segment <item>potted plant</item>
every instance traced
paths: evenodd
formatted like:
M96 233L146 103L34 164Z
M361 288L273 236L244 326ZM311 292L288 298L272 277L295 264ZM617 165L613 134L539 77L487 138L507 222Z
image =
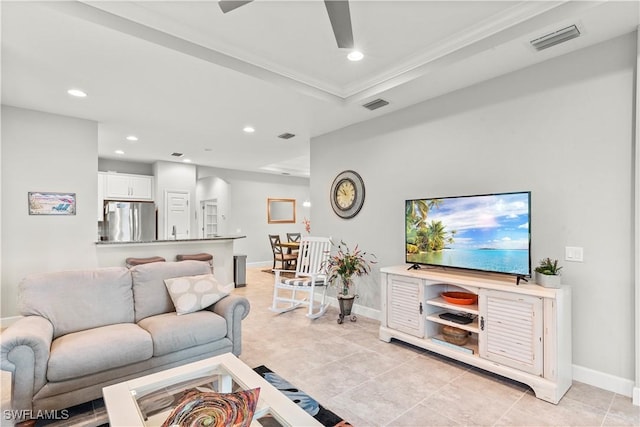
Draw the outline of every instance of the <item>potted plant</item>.
M560 287L561 284L560 271L562 267L558 265L558 260L552 260L548 257L540 260L538 267L535 268L535 275L536 283L545 287L556 288Z
M325 263L326 273L328 276L328 281L338 287L338 293L337 297L340 307L340 317L337 323L341 323L345 316L351 315L351 311L355 295L353 280L354 276L360 276L369 274L371 270L371 265L376 263L374 254L369 254L359 249L357 245L352 252L342 240L337 249L336 255L330 255ZM355 315L350 319L355 322Z

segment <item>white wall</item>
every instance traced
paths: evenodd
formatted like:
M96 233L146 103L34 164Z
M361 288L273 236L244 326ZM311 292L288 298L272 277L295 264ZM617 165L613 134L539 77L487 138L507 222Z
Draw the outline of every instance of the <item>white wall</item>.
M254 264L266 264L271 265L273 257L269 241L268 234L280 234L283 239L287 232L296 232L305 233L302 221L305 217L310 219L310 208L303 207L303 202L309 199L309 179L304 178L247 172L216 168L198 167L198 178L216 177L223 180L229 184L229 204L226 233L247 235L244 239L236 240L234 246L235 254L247 254L247 262ZM289 198L296 199L296 224L267 224L267 198ZM314 234L312 222L312 234Z
M2 267L1 302L2 317L17 315L17 285L24 276L32 272L56 271L66 269L91 268L96 267L95 242L97 235L96 213L97 195L97 122L55 115L6 106L2 106L2 243ZM76 193L76 215L66 216L32 216L28 214L27 195L28 191L67 192Z
M376 254L379 260L378 267L404 263L404 199L526 190L532 191L532 254L534 266L541 257L562 259L564 282L573 286L573 361L575 365L630 381L634 376L634 360L632 162L635 38L629 35L485 82L404 110L313 139L311 146L311 196L315 229L320 234L330 234ZM334 175L351 168L362 175L366 188L366 199L361 213L352 220L341 220L332 211L327 197ZM380 309L379 274L373 274L359 284L360 305ZM571 263L563 261L565 246L584 247L584 263Z
M224 180L215 176L198 179L196 186L196 205L198 209L197 217L199 226L198 233L198 237L203 237L203 216L200 207L200 202L208 200L216 200L218 218L217 229L217 234L222 235L229 234L227 225L228 221L230 205L229 201L230 195L230 185Z
M153 163L147 163L127 161L118 160L114 159L100 158L98 160L98 171L105 172L112 172L132 174L152 176L154 174L153 169Z

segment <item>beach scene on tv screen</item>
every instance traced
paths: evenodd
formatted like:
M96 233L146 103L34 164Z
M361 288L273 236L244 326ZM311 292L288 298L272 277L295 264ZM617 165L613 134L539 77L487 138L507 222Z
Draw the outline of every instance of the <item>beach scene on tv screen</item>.
M406 262L514 274L529 275L529 193L510 193L490 195L406 200Z

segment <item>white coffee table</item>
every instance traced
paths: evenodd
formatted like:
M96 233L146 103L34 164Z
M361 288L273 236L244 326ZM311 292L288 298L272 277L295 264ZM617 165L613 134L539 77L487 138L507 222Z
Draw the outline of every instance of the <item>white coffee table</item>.
M242 389L260 388L259 400L252 424L256 426L261 425L258 419L271 416L283 426L321 426L321 424L231 353L221 355L127 381L103 388L103 396L111 426L160 426L172 410L173 397L185 390L206 384L222 394Z

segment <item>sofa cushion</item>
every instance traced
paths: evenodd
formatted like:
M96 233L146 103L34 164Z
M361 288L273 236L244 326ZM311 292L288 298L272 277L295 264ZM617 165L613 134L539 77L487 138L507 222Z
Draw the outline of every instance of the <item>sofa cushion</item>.
M216 341L226 336L227 332L227 326L224 318L208 310L204 310L179 316L175 312L162 314L145 318L137 324L150 333L153 341L153 356L161 356L176 351Z
M203 309L210 306L229 294L233 288L233 284L222 286L211 273L206 275L186 276L168 279L164 280L168 292L178 315L190 313Z
M26 277L19 283L19 310L23 316L36 315L49 319L54 328L54 338L66 334L116 323L134 323L134 309L131 276L128 270L122 266L82 271L69 271L33 274Z
M132 277L135 315L135 323L147 317L165 313L174 312L175 309L165 285L164 280L170 278L185 276L206 274L211 272L210 266L207 262L201 261L182 261L178 262L172 262L152 263L135 266L130 269Z
M53 340L48 364L47 379L53 382L62 381L100 372L149 359L153 356L153 343L149 333L135 324L116 324L68 334Z

